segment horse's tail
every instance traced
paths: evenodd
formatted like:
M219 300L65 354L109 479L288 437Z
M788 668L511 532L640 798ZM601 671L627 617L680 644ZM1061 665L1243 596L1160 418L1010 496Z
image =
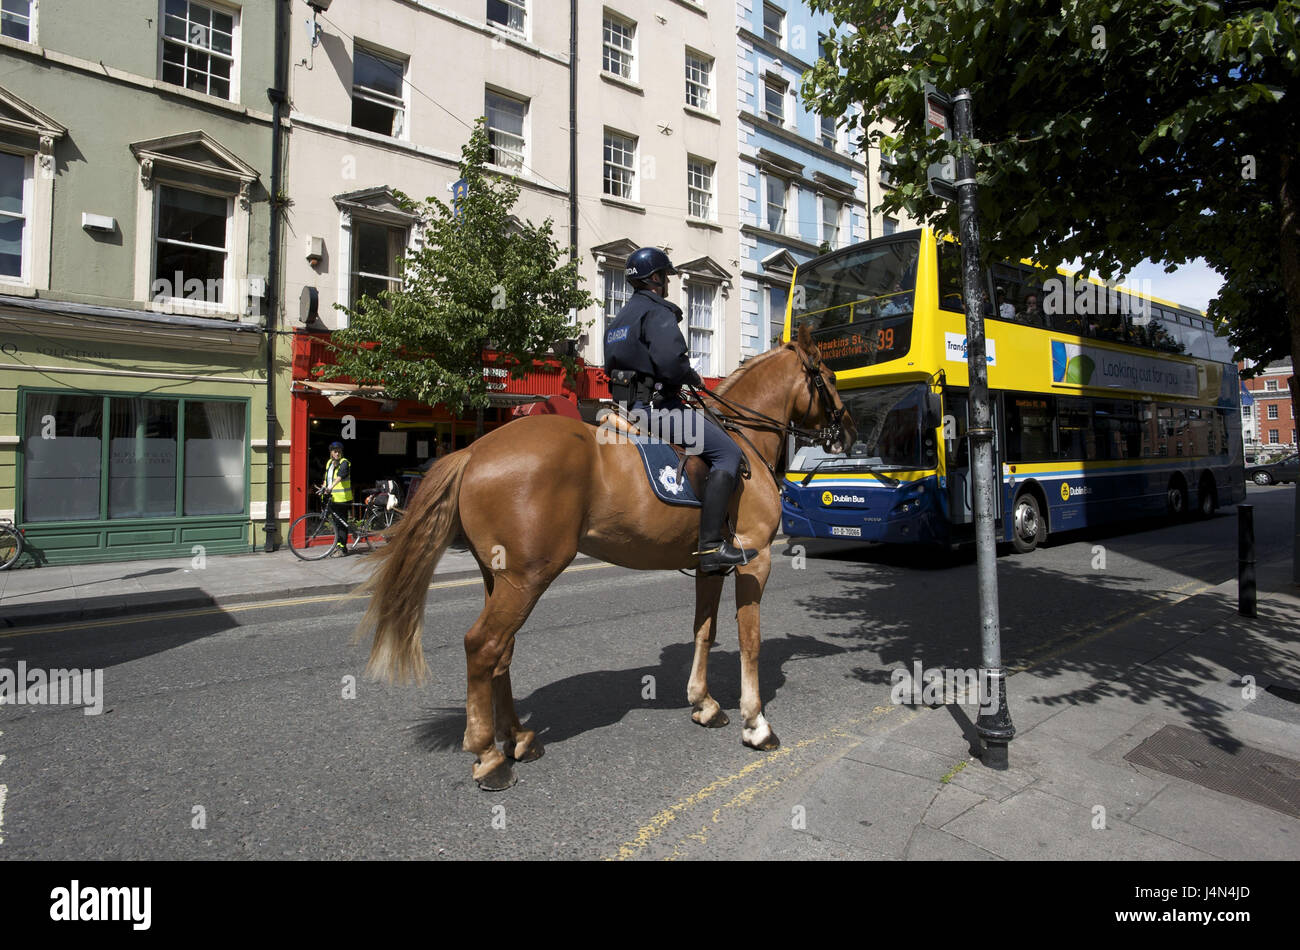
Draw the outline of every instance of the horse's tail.
M358 593L371 592L371 602L354 638L360 640L373 625L374 635L366 675L391 681L422 683L428 672L422 645L423 616L428 588L438 561L459 530L458 496L464 470L472 455L467 448L444 457L424 477L409 507L389 537L388 543L377 551L378 566Z

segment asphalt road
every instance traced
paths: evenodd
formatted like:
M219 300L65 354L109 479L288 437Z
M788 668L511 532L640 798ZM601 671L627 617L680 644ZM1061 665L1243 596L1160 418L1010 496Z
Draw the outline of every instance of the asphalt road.
M710 661L711 692L732 718L727 728L707 731L691 723L684 693L691 659L692 580L674 573L637 573L599 564L577 565L552 586L521 633L511 671L519 712L547 745L543 759L517 768L520 784L504 793L480 793L470 778L470 756L458 748L464 725L464 657L460 639L483 604L477 579L430 592L425 645L434 680L422 688L368 683L360 678L366 652L348 640L363 605L337 597L80 624L0 635L0 663L47 668L103 668L105 710L95 717L67 707L0 707L0 859L391 858L445 859L735 857L781 856L777 832L789 826L788 800L824 766L863 737L889 727L891 671L902 666L978 667L979 641L973 561L947 563L926 552L847 544L778 545L763 608L762 690L768 718L784 743L780 753L763 755L740 745L739 668L731 587L724 596L722 631ZM1236 575L1236 519L1224 513L1212 519L1065 536L1033 554L999 558L1004 658L1012 669L1139 611L1153 611ZM1294 486L1251 487L1261 562L1288 557Z

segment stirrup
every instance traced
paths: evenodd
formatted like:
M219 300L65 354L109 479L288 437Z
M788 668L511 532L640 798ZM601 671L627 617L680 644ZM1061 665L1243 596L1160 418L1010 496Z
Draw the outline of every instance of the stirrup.
M725 540L716 545L693 553L699 557L699 571L706 574L717 573L725 573L728 569L746 564L757 555L757 551L752 549L743 549L735 547Z

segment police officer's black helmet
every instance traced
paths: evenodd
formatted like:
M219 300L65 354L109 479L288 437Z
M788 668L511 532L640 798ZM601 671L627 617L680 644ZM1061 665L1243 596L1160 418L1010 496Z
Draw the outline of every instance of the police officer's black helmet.
M329 449L332 450L337 449L343 451L344 447L343 443L338 441L330 442Z
M668 275L677 273L667 255L657 247L645 247L637 250L631 254L627 260L626 271L626 278L630 280L646 280L655 273L661 271Z

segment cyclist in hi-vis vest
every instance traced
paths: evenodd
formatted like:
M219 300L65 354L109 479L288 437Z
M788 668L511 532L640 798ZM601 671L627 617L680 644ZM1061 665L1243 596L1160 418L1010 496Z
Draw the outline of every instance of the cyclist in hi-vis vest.
M349 461L343 457L343 443L336 441L329 445L330 459L326 464L324 481L321 486L322 492L327 492L333 503L331 513L336 539L335 549L338 554L345 556L348 531L346 516L347 506L353 500Z

